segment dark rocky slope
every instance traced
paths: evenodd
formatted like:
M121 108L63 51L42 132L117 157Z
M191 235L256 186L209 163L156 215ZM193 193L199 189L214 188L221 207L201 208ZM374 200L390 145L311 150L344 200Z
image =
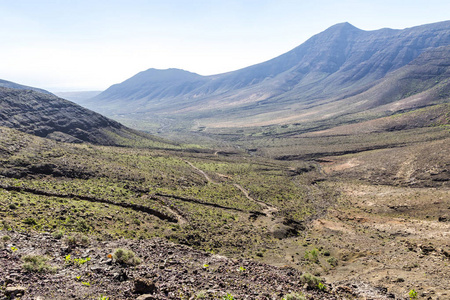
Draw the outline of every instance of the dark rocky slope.
M68 101L57 97L51 94L47 94L32 90L4 88L0 86L0 126L10 127L27 133L60 141L69 142L87 142L104 145L121 145L125 139L152 139L162 142L161 140L145 134L137 132L99 114Z
M56 239L49 234L24 233L0 231L1 236L8 236L0 250L0 283L4 288L0 293L0 299L6 299L14 293L24 296L19 299L100 299L101 295L110 299L273 299L279 299L290 293L303 293L306 299L345 299L349 296L366 295L374 296L378 299L388 299L381 292L367 287L362 283L345 286L324 285L324 291L319 291L313 282L309 288L301 272L290 268L279 268L247 260L236 260L195 250L185 246L173 244L162 239L144 240L91 241L85 240L82 244L70 243L65 239ZM48 257L48 265L54 269L54 273L50 272L33 273L23 268L23 258L28 255L39 255ZM134 251L141 261L137 266L121 263L108 257L117 247ZM90 259L81 264L73 262L78 258Z

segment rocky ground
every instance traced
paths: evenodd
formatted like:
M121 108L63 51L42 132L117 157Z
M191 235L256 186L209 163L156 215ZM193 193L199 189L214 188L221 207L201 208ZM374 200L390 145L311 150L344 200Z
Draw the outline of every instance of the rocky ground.
M317 286L317 282L308 281L308 276L299 271L288 267L280 268L248 260L236 260L204 252L197 251L185 246L173 244L162 239L101 241L62 237L58 239L51 235L44 233L1 231L3 246L0 251L0 299L108 299L174 299L281 299L289 294L297 293L305 298L287 298L291 299L349 299L358 298L358 286L333 286L326 284L321 290ZM135 265L122 263L112 255L117 248L132 250L141 261ZM24 265L24 260L31 255L37 255L47 258L46 266L39 272L31 270ZM380 293L375 299L385 299Z

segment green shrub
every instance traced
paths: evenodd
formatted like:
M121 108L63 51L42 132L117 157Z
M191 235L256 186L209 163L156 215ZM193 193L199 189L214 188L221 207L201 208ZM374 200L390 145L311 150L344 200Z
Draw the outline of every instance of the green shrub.
M23 222L24 224L31 225L37 225L37 221L33 218L32 217L28 217L24 219Z
M408 294L411 300L412 299L416 299L418 295L416 291L413 289L411 290L410 290Z
M2 240L5 242L9 241L11 238L8 236L6 235L2 237Z
M226 293L228 294L221 299L225 300L234 300L234 298L230 293Z
M318 288L319 283L321 283L321 279L309 273L304 273L306 274L302 274L300 279L302 283L307 285L308 288L313 289Z
M85 220L81 220L77 222L76 226L78 231L83 232L85 233L90 231L91 229L91 228Z
M285 294L287 295L283 296L282 300L306 300L306 297L301 294L297 293L291 293L289 294Z
M326 286L321 282L320 281L317 285L317 288L321 291L325 291L326 290Z
M304 258L311 261L315 263L319 263L319 259L318 254L319 256L319 250L316 248L315 248L310 251L305 251L305 253Z
M137 257L136 257L134 252L130 250L119 248L120 249L115 249L113 256L113 257L117 262L121 264L132 265L137 265L141 263L141 260Z
M197 298L195 299L203 299L207 298L207 292L203 290L202 290L198 292L195 297Z
M56 231L52 233L53 238L57 239L61 239L64 235L64 231L60 230Z
M74 234L76 235L66 237L66 242L70 247L79 246L88 246L90 242L88 237L80 234Z
M330 265L334 267L337 266L338 261L337 260L335 257L332 256L328 258L327 261Z
M53 267L48 264L47 265L48 258L44 256L38 255L28 255L22 258L22 259L24 263L23 266L24 269L30 272L39 272L37 273L53 272L57 269Z

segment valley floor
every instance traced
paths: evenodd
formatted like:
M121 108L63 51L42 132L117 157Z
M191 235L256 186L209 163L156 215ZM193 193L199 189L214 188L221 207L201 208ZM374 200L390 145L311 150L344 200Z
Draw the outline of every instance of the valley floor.
M417 293L417 297L436 300L449 299L450 266L450 204L448 138L402 147L381 149L321 158L314 161L278 161L235 152L121 148L59 143L35 137L9 129L0 129L0 212L1 222L0 261L1 299L10 299L23 294L22 299L231 299L394 299L405 299ZM117 248L133 251L140 261L125 262L115 254Z

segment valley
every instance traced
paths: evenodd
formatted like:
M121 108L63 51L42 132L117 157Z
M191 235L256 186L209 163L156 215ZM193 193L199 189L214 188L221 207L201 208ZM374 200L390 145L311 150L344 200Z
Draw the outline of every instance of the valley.
M61 240L54 240L63 250L70 236L77 234L88 237L91 245L116 241L151 241L160 238L210 253L211 259L225 256L233 262L250 259L273 266L306 272L321 279L330 294L311 296L315 299L340 299L340 291L356 299L367 297L378 299L402 297L412 290L436 299L446 298L448 291L444 278L448 278L450 194L448 187L449 141L447 110L426 108L431 121L441 120L440 126L401 130L395 133L415 138L393 146L375 125L368 133L366 127L345 127L305 134L318 136L317 140L276 151L279 155L269 159L270 148L261 147L267 156L237 149L231 152L181 146L177 149L157 149L68 144L37 137L6 128L1 128L2 220L2 236L10 236L10 232L30 232L34 235L48 233L62 235ZM204 289L219 300L225 292L244 298L242 287L232 289L228 283L225 288ZM14 255L34 252L18 238L3 243L6 251L13 245L19 249ZM365 138L346 144L340 131L364 131ZM197 283L190 283L186 297L198 294ZM314 291L297 284L295 291L306 295ZM339 139L338 147L356 147L353 151L331 150ZM80 289L86 296L99 294L99 289ZM417 113L402 115L412 125ZM92 246L78 245L75 251L92 250ZM49 256L58 265L61 255L56 253ZM286 153L302 153L306 154L287 159ZM283 288L278 295L292 293L292 288ZM176 285L171 289L158 291L167 297ZM366 141L380 143L367 149ZM124 295L131 295L133 288L128 286ZM97 281L98 288L112 283L108 283ZM147 250L139 250L140 255L148 255ZM270 297L281 297L269 291ZM152 266L152 261L146 261L145 266ZM395 125L403 121L396 117ZM67 269L59 264L60 271ZM379 122L385 126L390 122Z
M344 22L331 27L291 51L266 62L229 73L205 76L177 69L144 71L102 92L61 93L79 104L57 97L49 92L1 80L0 86L0 299L226 299L427 299L438 300L450 298L450 95L449 91L450 25L449 21L398 30L384 29L366 32Z

